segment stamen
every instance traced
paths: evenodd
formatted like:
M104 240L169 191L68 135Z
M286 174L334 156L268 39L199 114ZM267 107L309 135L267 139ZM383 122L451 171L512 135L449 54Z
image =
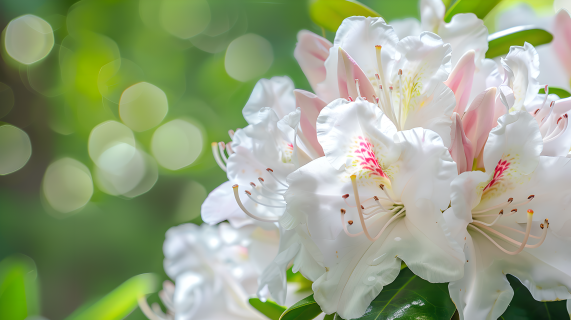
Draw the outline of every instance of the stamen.
M231 143L227 143L226 145L226 149L228 154L231 155L235 153L232 148L231 145Z
M379 185L379 186L383 191L387 197L390 201L396 204L401 204L403 203L394 200L389 194L385 188L386 187L382 184Z
M280 201L284 202L283 197L281 199L279 198L273 198L269 196L265 195L258 190L257 191L256 184L252 182L249 184L251 185L253 189L251 190L253 191L258 195L262 197L266 198L273 201Z
M469 226L473 228L479 232L483 235L491 242L502 251L507 254L511 255L515 255L521 252L525 247L530 235L532 218L533 214L533 210L529 209L528 212L527 222L527 226L524 238L521 244L517 250L513 251L509 251L503 248L488 235L477 227L470 223ZM508 239L514 240L486 226L482 226L482 227L499 235L503 238Z
M356 175L352 175L350 176L352 184L356 202L359 216L363 230L368 239L373 242L377 239L379 238L383 231L387 228L389 224L393 221L403 212L404 212L404 207L394 216L390 219L389 220L377 235L375 238L372 238L369 233L365 222L364 215L361 208L361 204L359 198L358 188L356 182Z
M234 134L235 134L234 130L229 130L228 133L231 139L233 139Z
M549 108L550 106L549 112L541 121L539 125L540 128L545 124L547 119L551 116L552 113L554 108L553 107L555 103L555 101L551 101Z
M249 212L244 206L241 201L239 196L238 191L239 186L236 184L234 186L233 184L233 189L235 197L237 203L244 213L245 213L252 218L263 222L269 222L273 223L279 221L279 219L271 219L259 217Z
M546 138L544 138L544 143L549 142L554 140L566 132L568 125L568 115L566 114L564 114L563 119L564 117L564 122L563 127L558 133L554 134L551 135ZM557 123L558 125L561 119L562 118L558 119Z
M224 151L225 149L225 143L223 142L219 142L218 145L222 160L223 160L225 164L229 161L228 160L226 156Z
M350 96L348 97L349 101L353 102L354 101L352 97Z
M343 227L345 233L350 237L355 237L359 236L363 234L363 231L359 232L360 233L354 234L350 233L347 228L347 224L345 223L344 216L346 212L346 210L342 208L340 211L341 213L341 224ZM352 225L354 223L352 222L354 221L350 220L348 221L349 225Z
M220 167L222 170L227 171L226 165L224 163L220 157L219 151L218 148L218 143L214 142L212 142L211 146L212 152L214 156L216 162Z
M355 83L358 96L358 97L362 97L361 96L360 90L359 79L355 79Z
M384 76L384 71L382 65L382 60L381 53L382 47L381 45L377 45L375 46L376 50L376 57L378 69L378 73L379 77L378 80L380 81L379 85L379 87L382 91L382 86L386 86L386 82ZM384 95L385 95L385 99L383 99L383 103L385 102L389 102L388 96L387 98L386 96L387 92L385 90Z
M259 177L258 180L264 189L268 190L270 192L278 195L282 195L282 197L284 193L279 193L281 192L274 191L267 186L266 186L265 182L263 178ZM284 189L283 191L285 191Z
M253 198L251 192L250 192L247 190L245 190L246 195L250 198L250 200L254 201L254 202L267 207L278 208L284 208L287 206L285 205L271 205L262 203L257 200Z
M497 217L494 221L490 223L486 223L482 221L478 220L474 220L472 221L482 225L487 226L491 226L495 224L503 214L503 210L501 210L497 216Z
M521 234L525 234L525 232L519 230L503 225L500 224L495 226L496 228L499 227L513 231ZM531 238L540 239L540 237L530 234L530 236ZM515 244L520 245L520 242L515 241L518 242Z
M526 245L526 248L536 248L540 246L541 246L545 239L547 234L547 230L549 227L548 219L545 219L545 227L544 224L540 224L541 229L543 229L543 230L540 241L536 244L532 245Z
M270 168L267 168L266 171L279 183L283 186L287 188L289 187L288 185L282 182L274 175L274 171Z
M513 198L509 198L507 201L507 203L502 203L495 206L493 206L489 208L481 210L476 211L472 211L472 215L473 214L481 213L493 210L499 208L503 208L507 206L513 202Z
M157 315L153 312L150 306L149 306L145 296L140 296L138 299L138 303L139 307L145 316L151 320L160 320Z

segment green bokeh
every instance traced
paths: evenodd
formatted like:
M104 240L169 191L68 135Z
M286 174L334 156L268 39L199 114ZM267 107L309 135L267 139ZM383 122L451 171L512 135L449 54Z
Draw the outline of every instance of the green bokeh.
M25 0L2 0L0 4L0 25L2 29L13 19L24 14L34 14L49 22L54 30L55 46L45 59L29 66L20 65L6 54L3 43L0 55L0 80L14 91L14 108L0 120L23 129L30 137L32 144L32 159L20 170L0 178L0 260L16 253L24 254L35 261L40 284L41 314L50 319L63 319L80 307L98 300L135 275L152 272L164 280L162 245L167 228L189 221L200 223L199 215L201 195L194 204L188 200L200 186L209 192L226 180L225 173L216 165L208 147L211 141L229 141L227 130L245 126L241 111L257 80L241 83L227 75L224 65L225 49L214 53L205 52L186 40L171 35L162 28L158 17L160 0ZM117 101L124 87L140 81L150 82L164 91L170 104L168 114L161 124L179 118L190 119L204 130L205 147L200 156L191 166L175 171L159 168L159 180L149 192L133 199L111 196L96 188L90 202L82 210L63 217L49 207L41 192L41 181L50 162L68 156L83 163L94 173L95 165L87 152L87 140L94 126L106 120L120 121ZM272 43L274 62L263 77L289 75L297 88L311 90L293 55L298 30L306 29L321 34L322 30L309 20L306 0L208 0L213 15L223 11L237 12L241 20L224 36L228 41L245 33L256 33ZM368 0L362 2L389 20L418 15L417 0L386 1ZM150 142L155 128L134 134L142 151L150 153ZM140 311L135 310L127 319L145 319ZM158 301L157 294L152 294L149 302ZM327 37L332 41L335 33L327 32Z

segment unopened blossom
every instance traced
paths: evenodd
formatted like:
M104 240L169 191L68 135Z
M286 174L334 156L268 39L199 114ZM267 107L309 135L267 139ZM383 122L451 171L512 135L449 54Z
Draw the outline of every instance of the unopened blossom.
M197 319L212 320L227 319L232 320L245 319L266 319L263 315L249 305L248 300L256 291L258 277L264 268L270 263L272 255L277 252L278 236L276 231L266 231L258 227L251 226L235 229L225 222L217 226L186 224L168 229L163 249L165 256L164 264L165 272L174 282L167 281L159 295L168 310L165 315L158 306L149 307L144 299L140 300L141 310L152 320L184 320Z
M478 171L464 172L452 182L451 207L443 213L452 235L458 243L465 245L466 260L464 278L450 283L449 288L451 297L459 311L460 319L496 319L506 310L514 294L505 275L511 274L518 278L537 301L563 300L571 298L571 265L568 260L571 255L571 183L571 158L542 156L543 140L537 121L527 111L519 111L501 116L498 121L499 125L491 131L485 145L483 154L484 172Z
M231 133L232 143L213 143L213 151L221 168L227 171L228 180L213 191L202 205L202 219L211 225L228 219L235 226L256 224L268 229L280 230L280 243L277 255L272 255L273 260L259 277L259 286L258 295L263 298L269 293L276 302L284 305L287 294L286 271L293 260L293 272L300 272L307 278L313 281L325 271L319 258L320 254L314 243L308 240L306 228L285 211L286 204L283 196L288 187L286 177L301 165L324 154L317 142L315 123L319 110L313 110L309 103L301 109L296 109L295 101L304 98L294 94L293 84L288 77L276 77L269 80L263 79L257 83L243 111L244 118L250 125Z
M288 177L289 187L285 195L288 212L306 223L310 235L323 254L324 265L327 271L313 283L314 298L326 314L336 313L346 320L362 316L372 300L380 293L384 286L392 282L400 272L402 260L417 275L432 282L446 282L462 278L464 257L461 248L448 238L448 231L440 211L448 208L450 183L456 175L456 166L438 133L420 128L395 133L394 125L386 119L378 106L359 97L353 102L338 98L321 111L317 121L318 138L326 155L300 168Z

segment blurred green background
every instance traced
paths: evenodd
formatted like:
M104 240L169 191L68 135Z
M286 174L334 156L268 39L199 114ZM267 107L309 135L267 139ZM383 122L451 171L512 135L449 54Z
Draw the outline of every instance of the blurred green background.
M152 272L164 280L162 245L168 227L187 222L201 223L200 206L207 194L227 178L215 162L209 147L212 141L229 141L227 130L245 126L241 111L258 79L284 75L291 77L297 88L311 90L293 56L297 32L303 28L322 35L323 30L310 20L305 0L1 0L0 4L0 26L3 31L0 65L0 121L21 129L30 137L32 153L29 160L20 170L0 176L0 260L17 253L26 255L35 262L39 280L40 314L50 319L63 319L80 307L102 297L132 276ZM363 0L362 2L381 14L387 20L419 16L418 0ZM40 61L27 64L21 62L29 58L17 48L26 38L37 43L46 37L45 27L34 17L17 18L29 13L46 21L53 32L54 45L44 58L45 44L32 47ZM127 137L119 149L110 150L108 142L122 133ZM107 120L114 120L114 130L92 130ZM126 173L113 171L123 159L132 170ZM145 319L137 308L127 319ZM141 81L151 85L130 87ZM22 146L12 145L14 149L24 153ZM333 41L334 33L326 32L327 38ZM94 151L89 152L90 133ZM551 6L551 1L542 1L542 5ZM132 92L121 95L129 87ZM492 20L485 22L493 28ZM150 300L158 300L155 293ZM6 28L12 20L12 29Z

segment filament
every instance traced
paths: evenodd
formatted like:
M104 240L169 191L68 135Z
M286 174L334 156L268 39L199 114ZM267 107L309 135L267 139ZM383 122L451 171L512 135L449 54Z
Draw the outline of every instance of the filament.
M233 139L233 137L235 133L233 130L229 130L228 133L231 139Z
M269 222L274 223L280 221L277 219L272 219L259 217L249 212L244 206L241 201L239 196L238 191L239 186L237 184L232 187L234 192L235 198L237 203L244 213L245 213L250 217L256 220L264 222Z
M359 97L361 97L360 88L359 79L355 79L355 83L358 96Z
M513 198L509 198L507 202L508 203L502 203L491 207L486 209L476 211L472 211L472 214L482 213L485 212L490 211L494 209L501 208L503 208L507 206L513 202Z
M385 188L384 184L380 184L379 186L383 191L387 197L390 201L396 204L401 204L403 203L394 200L389 194Z
M218 143L214 142L212 142L211 146L214 157L216 162L222 170L227 171L226 165L225 165L220 156L218 148Z
M144 296L140 296L138 299L138 304L141 310L145 315L145 316L151 320L162 320L153 312L149 306L147 301L145 297Z
M483 235L491 242L502 251L507 254L511 255L515 255L521 252L526 246L527 241L528 241L531 229L531 225L533 214L533 210L529 209L528 211L527 224L525 235L523 240L520 245L518 249L514 251L509 251L505 249L496 242L488 235L480 229L472 224L468 225ZM509 241L513 242L514 240L486 226L481 226L484 228L496 234Z
M226 145L226 149L228 154L231 155L235 153L232 148L231 145L231 143L227 143Z
M274 171L270 168L267 168L266 171L279 183L283 186L287 188L289 187L288 185L282 182L274 175Z
M250 184L252 187L252 191L254 191L257 195L261 196L270 200L277 201L283 201L283 197L280 199L273 198L269 196L265 195L258 190L257 189L256 185L252 182Z
M264 189L265 189L272 193L279 195L284 195L284 193L281 193L273 190L265 184L265 182L263 178L259 177L258 180ZM283 191L285 191L284 189Z
M550 106L549 112L541 121L539 125L540 128L545 124L547 119L551 116L552 113L554 108L553 107L555 103L555 101L551 101L549 108Z
M549 142L554 140L560 136L564 133L565 133L568 126L568 117L566 113L563 117L564 118L563 120L564 122L563 127L561 130L561 131L554 135L552 134L546 138L544 139L544 143Z
M226 162L227 164L228 160L226 156L224 151L225 149L225 143L223 142L219 142L218 145L222 160L223 160L225 164Z
M250 200L254 201L254 202L267 207L278 208L284 208L287 206L285 205L273 205L265 204L260 202L254 198L252 197L251 193L247 190L245 191L246 195L250 198Z
M488 227L493 225L501 218L503 214L503 209L498 215L494 221L490 223L486 223L482 221L478 220L474 220L472 221Z
M364 215L362 211L362 207L359 198L358 190L356 182L356 175L352 175L350 176L355 196L355 199L359 216L363 230L368 239L373 242L380 237L380 236L390 223L396 219L400 214L404 212L404 207L395 215L388 221L375 238L371 237L369 233L365 222Z

